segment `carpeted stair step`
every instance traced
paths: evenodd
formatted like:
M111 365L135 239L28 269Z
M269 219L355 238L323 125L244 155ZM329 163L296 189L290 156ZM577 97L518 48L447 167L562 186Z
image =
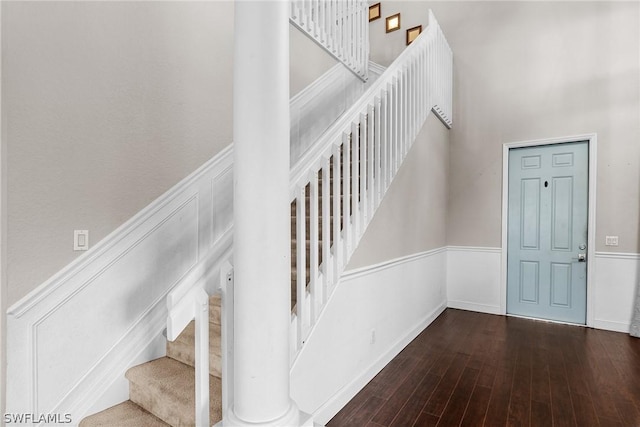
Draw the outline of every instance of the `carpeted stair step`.
M130 400L163 421L172 426L195 426L195 369L176 360L167 357L163 357L129 369L125 375L129 382L129 387ZM221 384L220 378L210 375L210 426L215 424L222 419Z
M167 341L166 350L166 355L172 358L190 366L195 367L195 324L192 320L182 333L178 337L174 342ZM209 364L210 374L221 378L222 374L221 347L221 325L209 322Z
M170 427L169 425L134 403L129 400L105 410L85 418L79 424L80 427Z

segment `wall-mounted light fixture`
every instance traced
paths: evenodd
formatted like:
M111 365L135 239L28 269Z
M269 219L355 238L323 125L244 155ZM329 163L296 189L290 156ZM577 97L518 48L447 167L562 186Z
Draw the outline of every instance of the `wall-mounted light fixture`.
M369 7L369 22L379 19L381 16L381 3L377 3Z
M422 31L422 25L420 25L406 30L406 45L408 45L414 41Z
M400 13L397 13L386 18L386 33L388 33L394 31L399 30L401 26L401 24L400 17L401 19Z

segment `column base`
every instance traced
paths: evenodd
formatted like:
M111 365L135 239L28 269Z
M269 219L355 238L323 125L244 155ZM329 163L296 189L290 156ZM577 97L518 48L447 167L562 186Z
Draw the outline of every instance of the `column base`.
M262 421L249 421L241 419L236 415L232 408L228 413L226 418L218 425L221 427L313 427L314 425L311 415L301 412L293 400L291 400L289 410L282 416L274 420Z

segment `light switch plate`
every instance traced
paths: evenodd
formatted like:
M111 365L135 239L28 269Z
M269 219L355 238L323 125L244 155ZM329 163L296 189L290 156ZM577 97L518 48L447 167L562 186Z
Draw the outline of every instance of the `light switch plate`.
M74 251L85 251L89 249L89 239L88 230L74 230Z

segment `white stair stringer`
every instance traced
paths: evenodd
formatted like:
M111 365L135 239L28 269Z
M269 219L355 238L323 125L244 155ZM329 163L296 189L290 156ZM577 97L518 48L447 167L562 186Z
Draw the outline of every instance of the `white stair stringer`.
M319 1L297 0L291 0L290 22L318 44L357 76L365 82L368 78L369 37L368 14L368 2L364 0L323 0Z

